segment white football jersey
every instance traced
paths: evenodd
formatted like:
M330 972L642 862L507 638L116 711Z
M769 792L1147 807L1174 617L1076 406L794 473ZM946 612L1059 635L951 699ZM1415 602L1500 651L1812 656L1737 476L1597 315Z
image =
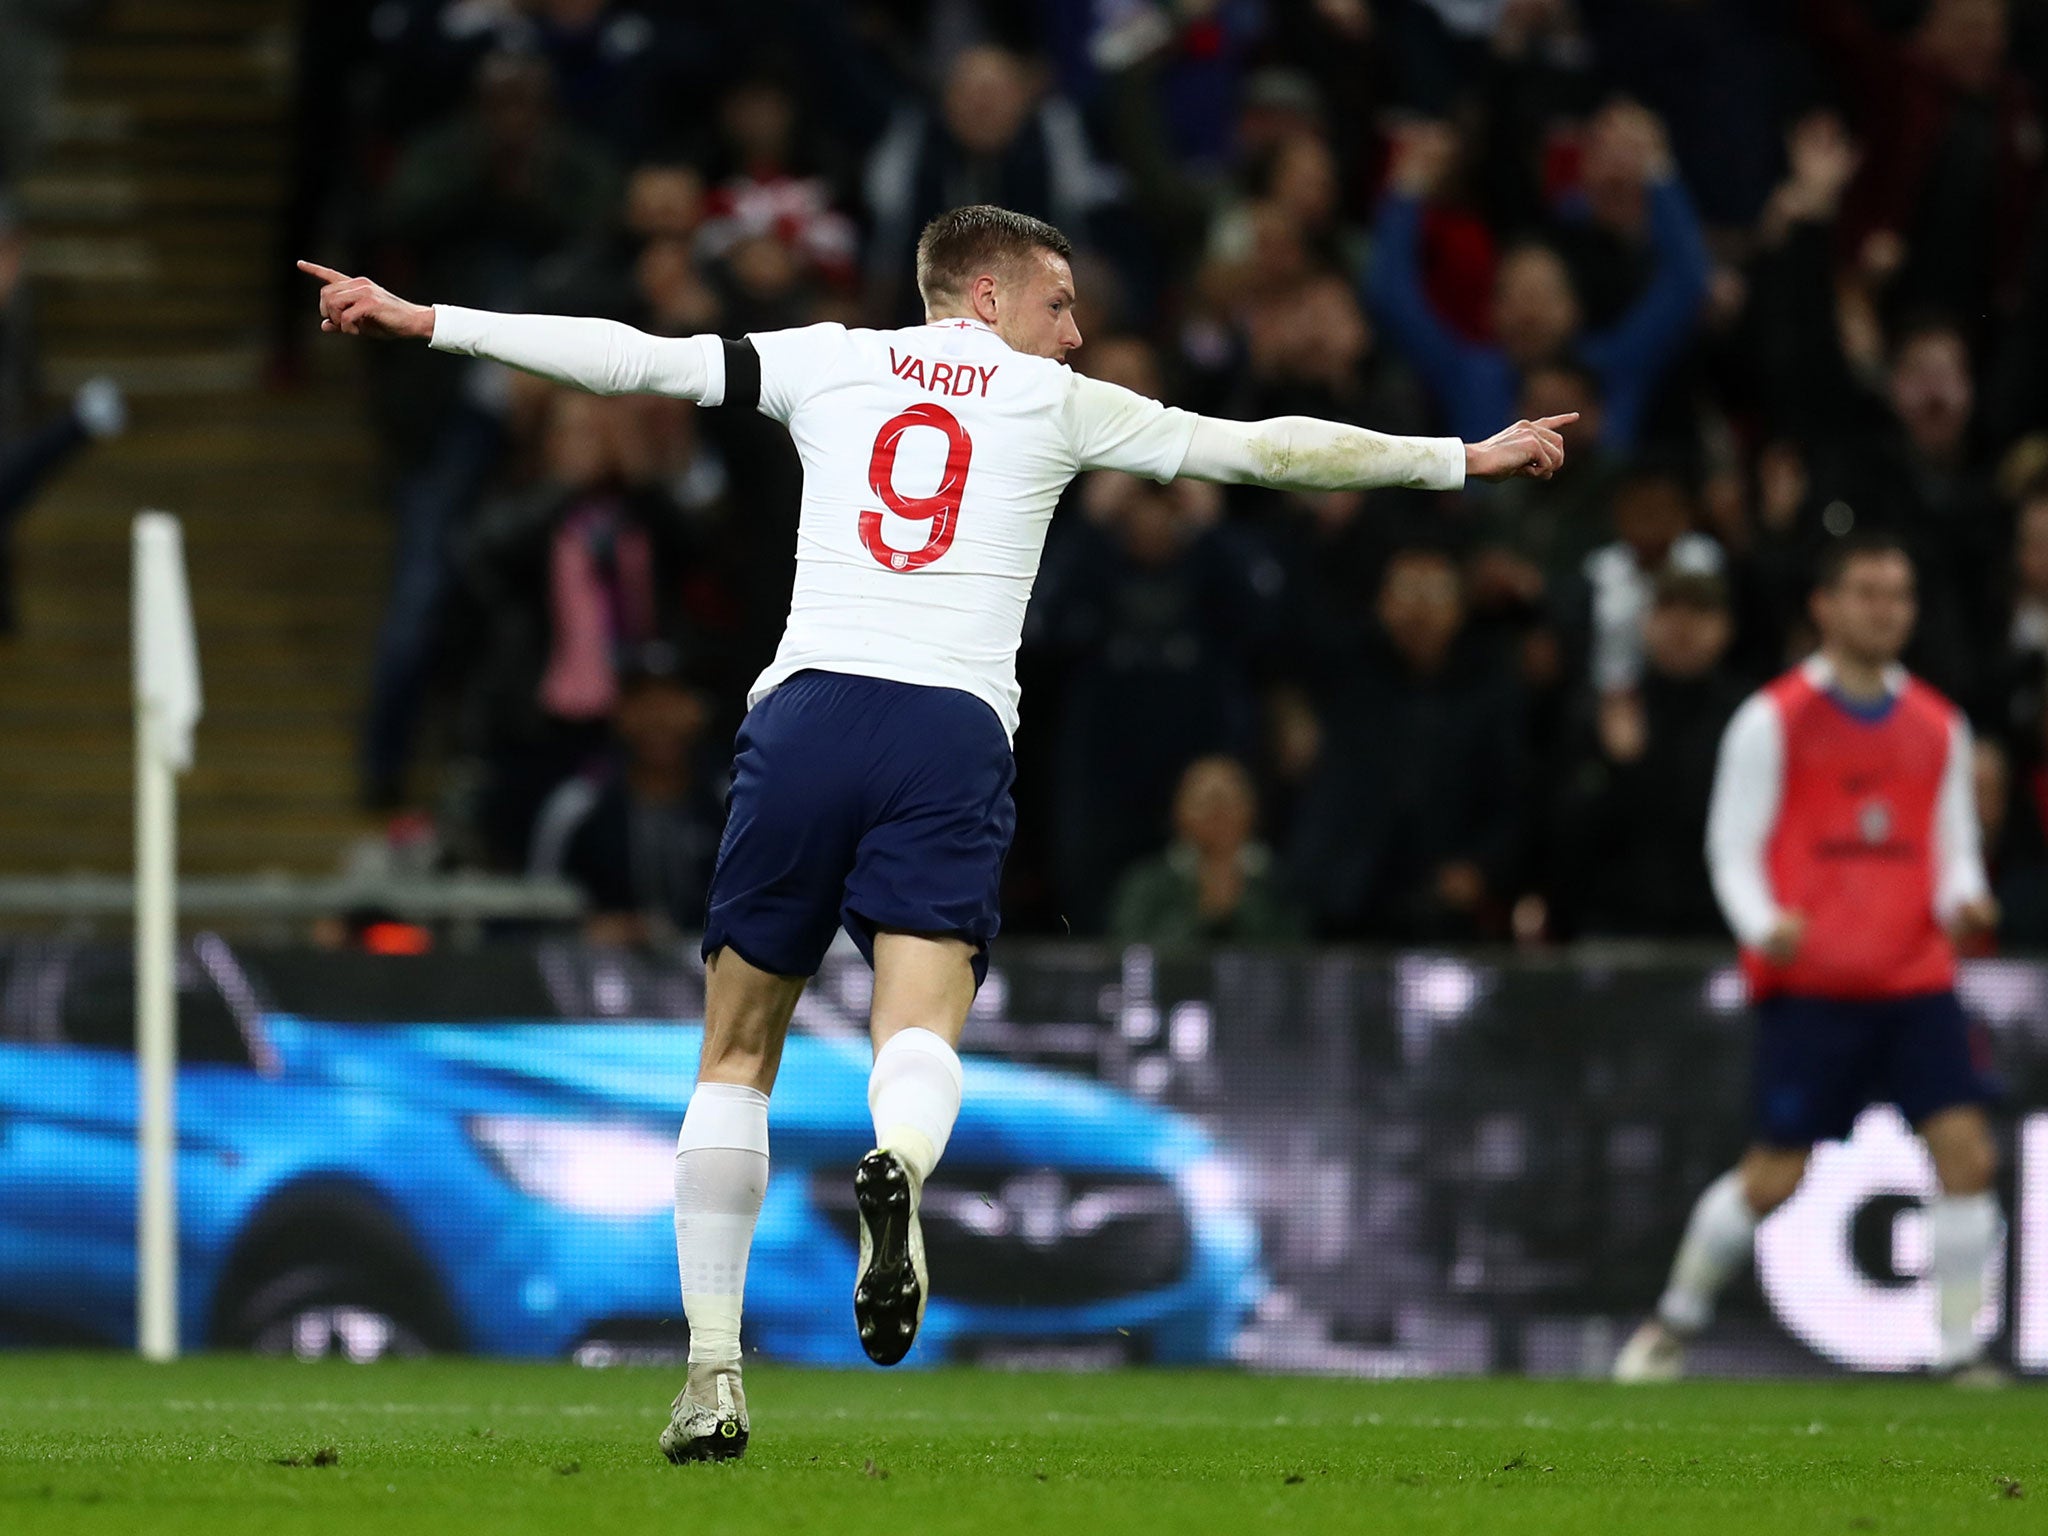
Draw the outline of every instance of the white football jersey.
M749 337L761 360L760 411L788 426L803 464L803 484L793 605L778 652L749 693L750 706L798 671L815 669L964 690L987 702L1013 736L1018 722L1017 650L1051 517L1065 486L1083 469L1116 469L1166 482L1179 472L1199 418L1114 385L1084 377L1055 361L1016 352L979 320L950 319L896 331L855 330L828 323Z

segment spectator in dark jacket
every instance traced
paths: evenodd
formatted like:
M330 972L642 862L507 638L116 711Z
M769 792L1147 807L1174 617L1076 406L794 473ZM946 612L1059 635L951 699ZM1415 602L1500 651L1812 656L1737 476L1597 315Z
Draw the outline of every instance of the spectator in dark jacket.
M1972 343L1985 340L1981 317L1998 317L2015 303L2042 156L2042 124L2032 92L2008 60L2008 0L1931 0L1910 36L1892 36L1880 27L1867 0L1803 0L1803 15L1853 102L1853 120L1869 151L1848 202L1841 234L1848 250L1868 275L1888 283L1893 314L1934 307L1968 319Z
M1334 270L1322 271L1245 307L1245 350L1219 414L1242 421L1296 415L1351 423L1390 433L1420 435L1427 427L1426 403L1409 369L1376 341L1352 286ZM1322 619L1347 607L1353 594L1370 586L1403 527L1440 515L1427 493L1400 491L1296 493L1237 487L1226 493L1233 520L1271 553L1286 576L1286 634L1278 643L1298 650L1314 645Z
M507 308L527 299L534 267L540 260L607 231L619 205L620 173L601 145L562 120L553 83L545 66L533 58L498 53L479 68L471 110L413 140L399 161L384 196L382 232L401 243L417 262L420 286L452 302Z
M1088 212L1098 200L1097 174L1078 112L1060 97L1041 97L1023 60L1001 49L977 46L962 53L949 70L936 112L907 106L899 110L867 166L867 193L875 224L867 266L894 322L917 323L923 308L911 285L911 254L924 223L947 208L987 202L1048 219L1078 243L1086 241Z
M702 929L711 870L721 834L722 806L699 757L713 712L707 695L687 679L673 647L655 642L624 665L612 717L617 748L602 764L561 784L544 804L535 826L528 866L531 875L564 877L584 890L589 902L588 936L598 942L636 944Z
M540 275L550 261L605 240L620 206L618 170L601 145L562 119L547 66L531 57L499 52L481 62L468 109L446 122L426 127L406 145L385 188L375 222L397 265L437 301L513 312L534 307ZM420 469L434 456L468 366L463 360L425 350L391 349L376 354L375 410L405 470Z
M1123 475L1096 474L1081 482L1082 514L1047 557L1026 633L1036 648L1068 662L1054 767L1057 882L1062 912L1077 933L1101 932L1117 880L1132 861L1159 847L1160 815L1187 764L1205 754L1246 751L1257 726L1250 674L1251 641L1265 619L1250 559L1237 541L1214 525L1220 504L1213 488L1186 481L1164 487Z
M1718 937L1723 931L1704 860L1706 818L1720 736L1747 689L1722 666L1734 634L1728 592L1719 576L1668 570L1659 578L1643 627L1645 668L1639 688L1618 692L1587 692L1569 737L1573 761L1563 776L1559 826L1554 842L1553 909L1562 931L1596 935Z
M2048 703L2048 481L2029 486L2019 503L2010 566L2003 653L1998 664L1998 708L1986 717L1998 719L2002 727L2021 727L2039 717Z
M1584 328L1582 305L1563 259L1547 245L1526 244L1510 250L1499 264L1493 299L1493 343L1471 341L1455 332L1432 307L1424 285L1422 240L1424 203L1445 176L1456 147L1447 130L1430 124L1409 132L1397 152L1392 186L1379 211L1373 257L1366 275L1367 299L1376 319L1424 377L1453 433L1475 440L1496 429L1484 424L1512 419L1523 375L1532 368L1574 356L1592 370L1601 383L1605 440L1620 451L1634 443L1650 394L1693 330L1708 278L1708 259L1698 220L1661 144L1645 155L1651 276L1640 297L1613 325L1592 332Z
M1474 508L1480 547L1470 576L1476 612L1553 608L1580 598L1588 558L1615 534L1612 504L1630 466L1605 447L1597 379L1584 367L1567 362L1540 366L1525 376L1519 414L1528 419L1578 413L1571 430L1571 470L1548 481L1523 480L1496 485Z
M12 540L16 521L27 511L39 489L62 467L93 441L119 435L127 426L126 397L112 380L99 376L80 386L68 412L14 442L0 431L0 639L12 635L16 626L16 597L12 561Z
M1473 939L1496 929L1519 851L1524 772L1522 703L1504 663L1467 636L1465 604L1458 567L1442 550L1413 546L1396 554L1386 567L1378 602L1380 633L1347 663L1323 702L1323 747L1296 817L1288 863L1294 881L1326 936L1424 941Z
M1645 461L1617 482L1611 505L1615 539L1591 551L1582 564L1583 597L1574 602L1573 629L1584 628L1592 684L1603 693L1634 688L1643 667L1643 618L1651 607L1657 580L1667 569L1720 575L1725 569L1725 553L1713 538L1697 531L1695 497L1681 469L1672 465Z
M1986 848L2003 916L1999 933L2006 946L2023 950L2048 948L2048 713L2039 713L2030 721L2026 733L2018 736L2007 769L2007 800L1997 843Z
M1644 4L1629 0L1596 0L1572 5L1563 0L1516 0L1522 9L1584 14L1586 27L1582 53L1598 58L1601 78L1654 107L1669 127L1677 159L1708 223L1718 229L1751 223L1777 169L1777 137L1789 85L1787 34L1796 26L1783 0L1705 0Z
M698 635L687 576L709 557L694 519L648 458L650 423L644 401L562 392L549 397L542 477L535 484L484 504L457 546L470 600L479 610L467 642L474 655L465 701L467 746L488 764L488 840L513 860L524 860L536 805L606 740L626 665L639 648L663 636Z
M2004 638L1999 631L2012 524L1986 464L1972 452L1976 411L1974 371L1965 332L1947 317L1929 316L1911 322L1895 336L1883 404L1867 398L1857 427L1823 444L1812 457L1811 472L1822 519L1895 532L1911 549L1918 574L1921 616L1906 663L1970 710L1985 706L1985 660L1996 655Z

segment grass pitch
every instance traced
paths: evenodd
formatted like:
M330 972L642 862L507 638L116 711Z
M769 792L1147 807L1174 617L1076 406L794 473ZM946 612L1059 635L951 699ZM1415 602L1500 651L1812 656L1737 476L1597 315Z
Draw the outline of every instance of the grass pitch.
M2016 1533L2048 1531L2048 1395L2036 1388L1973 1394L1924 1383L1689 1384L1655 1389L1528 1381L1369 1383L1163 1372L1081 1377L976 1373L824 1373L760 1366L747 1370L754 1443L744 1464L671 1468L654 1448L676 1381L666 1372L447 1360L359 1367L209 1357L161 1368L110 1355L0 1355L0 1533L368 1532L446 1536L624 1532L926 1536L1034 1531L1090 1536L1233 1531L1684 1533Z

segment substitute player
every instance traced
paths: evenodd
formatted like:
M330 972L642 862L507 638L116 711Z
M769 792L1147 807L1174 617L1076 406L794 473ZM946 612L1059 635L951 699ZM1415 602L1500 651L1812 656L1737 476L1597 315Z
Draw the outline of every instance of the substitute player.
M1811 610L1822 642L1819 654L1751 697L1729 722L1721 747L1709 819L1708 855L1715 892L1738 942L1756 1013L1755 1138L1739 1165L1706 1190L1693 1211L1657 1314L1631 1337L1614 1366L1618 1381L1670 1380L1682 1371L1685 1343L1709 1323L1718 1292L1751 1251L1757 1223L1795 1193L1815 1142L1846 1138L1863 1107L1894 1103L1926 1142L1941 1185L1929 1212L1941 1342L1937 1369L1965 1382L1998 1380L1975 1334L1984 1269L2002 1224L1992 1187L1997 1155L1983 1107L1992 1097L1980 1043L1957 999L1955 938L1986 932L1998 921L1979 852L1969 727L1956 707L1897 665L1917 617L1913 567L1902 545L1884 535L1843 538L1825 556Z
M910 1350L929 1290L917 1214L920 1190L944 1151L961 1103L960 1037L998 925L997 884L1013 830L1011 738L1017 724L1016 652L1050 517L1069 481L1091 468L1314 491L1389 486L1450 490L1472 477L1550 476L1563 464L1562 418L1515 425L1484 443L1402 438L1295 416L1248 424L1202 418L1070 371L1062 360L1080 344L1069 241L1043 221L979 205L940 215L921 234L916 272L928 323L890 332L823 324L726 341L710 336L666 340L603 320L504 315L407 303L369 281L301 262L319 280L323 329L425 340L438 350L494 360L602 394L649 392L760 412L788 425L804 467L793 606L776 657L754 686L736 744L728 819L708 898L706 1017L698 1080L677 1142L675 1227L690 1345L690 1375L660 1442L672 1460L724 1459L743 1452L750 1427L741 1383L740 1322L745 1269L768 1173L768 1099L795 1002L842 925L874 966L870 1100L877 1143L853 1174L861 1227L854 1316L866 1353L886 1366Z

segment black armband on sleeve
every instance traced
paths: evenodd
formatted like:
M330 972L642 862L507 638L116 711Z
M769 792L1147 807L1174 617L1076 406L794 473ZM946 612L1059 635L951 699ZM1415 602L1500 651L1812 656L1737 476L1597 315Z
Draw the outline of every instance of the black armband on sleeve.
M722 405L750 410L758 408L761 395L761 359L750 338L723 340L727 378Z

